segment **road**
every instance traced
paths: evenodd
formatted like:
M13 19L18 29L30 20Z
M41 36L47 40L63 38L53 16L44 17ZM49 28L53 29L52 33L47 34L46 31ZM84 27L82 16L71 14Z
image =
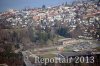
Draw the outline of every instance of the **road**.
M36 66L30 62L32 61L30 61L28 56L25 51L22 51L24 61L26 65L27 66Z
M71 42L60 45L53 46L49 47L39 48L35 48L34 51L43 51L53 49L57 49L59 47L67 47L72 50L78 49L87 50L91 50L96 47L100 46L99 44L96 44L91 41L93 40L83 40L79 39L81 40L71 41Z
M20 48L14 51L16 53L20 52L23 48L23 47L20 43L19 46Z
M22 52L23 58L24 61L26 66L34 66L34 63L33 65L29 59L28 55L27 55L26 51L21 51L23 48L23 47L20 43L19 47L20 45L20 48L16 50L15 49L15 53L21 52L20 51Z
M80 41L75 40L77 41L72 41L68 43L60 45L57 45L49 47L39 48L35 48L34 51L40 51L53 49L57 49L59 47L65 47L71 44L72 45L73 44L77 44L75 43ZM61 41L63 41L62 38Z

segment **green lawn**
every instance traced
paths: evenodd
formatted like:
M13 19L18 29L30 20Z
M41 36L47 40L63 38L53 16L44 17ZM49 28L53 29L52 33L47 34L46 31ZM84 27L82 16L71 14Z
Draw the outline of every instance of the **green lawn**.
M46 58L52 58L56 56L55 54L43 54L45 55L41 55L41 57Z
M64 50L64 52L68 52L71 51L69 48L65 47Z
M98 47L94 48L98 51L100 51L100 47Z

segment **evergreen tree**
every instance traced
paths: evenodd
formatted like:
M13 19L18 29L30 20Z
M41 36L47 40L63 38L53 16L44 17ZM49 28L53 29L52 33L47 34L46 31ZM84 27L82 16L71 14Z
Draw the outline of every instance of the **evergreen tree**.
M45 9L47 7L44 5L42 5L42 9Z
M66 6L69 4L66 2L65 5Z

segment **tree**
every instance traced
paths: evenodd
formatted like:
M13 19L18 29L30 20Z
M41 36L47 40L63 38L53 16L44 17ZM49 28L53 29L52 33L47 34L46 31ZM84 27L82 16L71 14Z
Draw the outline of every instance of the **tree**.
M42 31L38 33L38 37L40 42L42 43L46 43L48 39L48 33L44 31Z
M57 33L61 36L70 38L68 37L70 37L70 33L68 33L68 29L66 28L59 28L57 31Z
M45 9L47 7L44 5L42 5L42 9Z
M69 4L66 2L65 5L66 6Z
M32 42L36 42L36 40L35 29L34 31L32 27L29 27L28 30L30 39Z

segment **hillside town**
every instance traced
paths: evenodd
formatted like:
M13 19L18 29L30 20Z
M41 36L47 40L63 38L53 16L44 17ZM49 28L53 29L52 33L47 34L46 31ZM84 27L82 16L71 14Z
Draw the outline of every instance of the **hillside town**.
M87 55L92 56L88 53L91 52L99 52L100 50L100 0L97 1L99 2L91 1L85 1L81 0L83 1L76 1L71 4L66 3L68 2L55 6L50 7L46 7L44 4L41 8L27 8L19 10L11 9L6 10L8 11L2 12L0 14L0 64L3 66L66 66L66 64L52 64L44 65L43 63L37 64L34 63L34 57L42 57L46 56L51 58L51 56L56 57L62 57L62 55L65 56L76 56L78 55L83 56ZM98 63L94 62L93 66L99 66L100 62L100 55L98 59L97 58ZM74 63L72 64L67 65L70 66L85 66L83 65L74 65ZM90 64L86 64L86 66L92 65ZM98 57L98 56L93 55L93 56Z

